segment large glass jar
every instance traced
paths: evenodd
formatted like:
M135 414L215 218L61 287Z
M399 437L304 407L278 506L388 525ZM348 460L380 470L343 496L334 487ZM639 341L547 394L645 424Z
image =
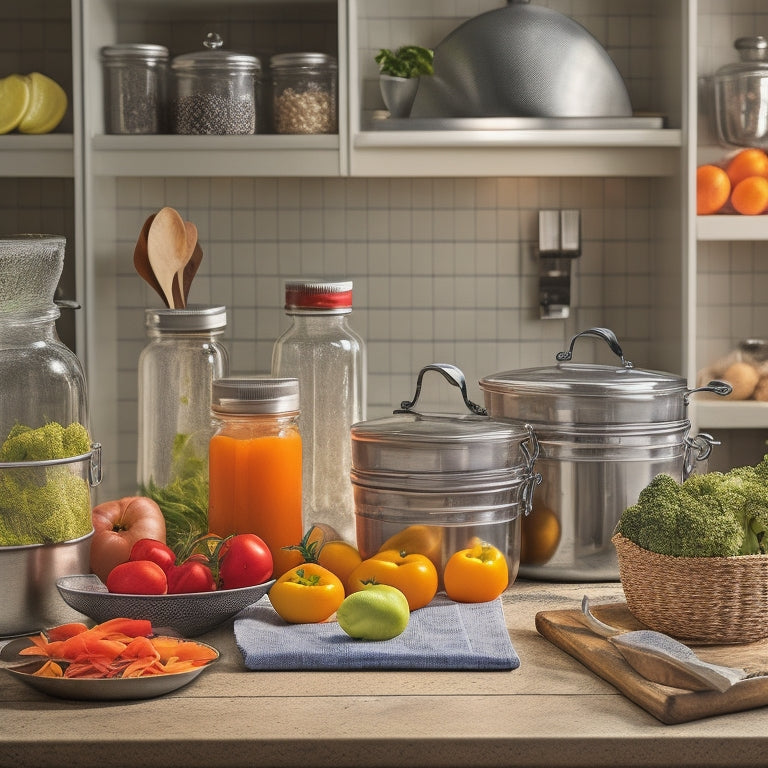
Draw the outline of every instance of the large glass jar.
M267 544L273 557L275 578L302 561L299 553L285 548L299 543L302 537L301 487L302 458L301 437L298 429L299 399L298 380L291 378L247 377L217 380L213 383L212 410L218 427L210 442L209 456L210 486L209 521L210 531L220 536L247 533L257 534Z
M321 522L331 526L347 541L355 542L355 521L353 491L350 478L351 462L351 426L366 417L366 352L364 340L349 326L348 317L352 310L352 281L295 280L287 282L285 290L285 307L292 324L275 342L272 359L272 375L298 378L302 409L299 422L303 445L303 505L305 526Z
M208 480L207 472L208 444L212 432L210 409L213 380L227 375L229 367L228 353L220 339L226 327L226 307L190 305L185 309L146 309L145 316L148 341L139 358L138 400L139 404L137 479L141 493L155 499L165 514L170 547L180 538L207 532Z
M101 53L104 82L104 110L105 132L109 134L161 134L166 130L167 68L169 52L165 46L149 44L116 44L103 47Z
M210 33L204 42L205 50L181 55L174 58L171 65L174 73L174 95L172 101L172 131L177 134L212 135L244 135L258 133L260 113L260 61L256 56L220 50L224 42L218 34Z
M55 324L60 312L53 298L63 268L66 238L53 235L21 235L0 239L0 583L0 636L30 632L73 618L73 611L65 611L55 584L56 578L87 571L92 533L91 514L91 487L100 481L100 445L90 442L86 384L83 367L75 354L58 339Z
M271 56L270 67L272 74L272 106L274 132L280 134L333 134L338 132L337 101L337 63L333 57L322 53L286 53Z

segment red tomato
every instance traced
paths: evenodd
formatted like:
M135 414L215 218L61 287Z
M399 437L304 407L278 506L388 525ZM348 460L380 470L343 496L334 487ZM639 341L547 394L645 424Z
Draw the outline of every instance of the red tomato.
M269 548L261 538L253 534L240 534L234 536L226 541L222 548L219 561L219 574L220 584L223 589L229 589L256 585L265 582L271 577L273 570L273 560Z
M211 570L204 564L196 560L188 560L180 565L172 565L167 572L168 590L169 594L208 592L215 590L216 586Z
M160 566L151 561L141 560L119 563L111 571L106 580L106 586L111 593L159 595L167 593L167 576Z
M134 543L130 551L129 560L149 560L156 563L166 572L174 565L176 560L175 553L165 544L159 540L145 538L141 539Z
M143 538L154 539L165 543L166 535L165 521L159 506L151 499L144 497L126 497L119 500L106 501L92 509L92 521L94 532L91 542L90 555L90 569L104 582L115 565L128 561L133 544Z

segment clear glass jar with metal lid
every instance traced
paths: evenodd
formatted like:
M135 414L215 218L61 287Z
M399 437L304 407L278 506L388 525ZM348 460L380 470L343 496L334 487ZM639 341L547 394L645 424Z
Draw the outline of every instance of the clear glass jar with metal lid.
M337 92L337 63L334 57L324 53L301 52L277 54L271 57L273 128L277 134L332 134L338 132Z
M223 40L217 33L209 33L203 43L204 50L181 55L174 58L171 64L174 76L174 94L172 100L172 131L177 134L244 135L258 133L260 114L261 62L256 56L222 50Z
M190 305L185 309L146 309L145 318L148 341L139 358L138 399L139 403L137 479L141 493L155 499L165 513L167 504L174 503L176 509L185 508L181 528L192 528L201 534L207 533L207 472L208 446L212 431L210 408L213 380L229 373L229 354L220 339L226 328L226 307ZM176 531L169 524L168 543L185 531ZM166 514L167 523L180 517Z
M167 84L169 51L163 45L126 43L106 46L101 49L101 58L103 69L104 117L105 132L109 134L158 134L166 131Z
M287 549L302 539L302 444L297 422L299 411L299 383L297 379L254 376L216 380L213 384L211 411L218 427L210 442L209 455L210 490L209 519L210 531L220 536L249 533L259 536L267 544L273 557L275 578L303 560L297 551Z

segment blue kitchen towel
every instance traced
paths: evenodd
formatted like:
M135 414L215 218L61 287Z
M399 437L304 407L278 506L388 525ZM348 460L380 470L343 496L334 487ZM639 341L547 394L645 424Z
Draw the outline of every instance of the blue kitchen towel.
M412 612L408 626L400 636L386 641L364 641L351 639L335 621L313 624L288 624L275 612L267 595L237 614L234 623L235 639L248 670L271 670L407 669L430 670L510 670L519 667L520 661L513 647L503 616L501 598L485 603L455 603L440 592L427 607Z

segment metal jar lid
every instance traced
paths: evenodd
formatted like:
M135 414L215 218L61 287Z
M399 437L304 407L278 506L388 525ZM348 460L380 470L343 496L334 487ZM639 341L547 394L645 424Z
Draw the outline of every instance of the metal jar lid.
M161 45L136 43L121 43L102 47L100 51L102 62L106 64L128 61L141 61L149 63L164 61L169 58L169 51L167 47Z
M355 484L381 488L395 487L415 490L456 491L491 487L526 482L531 476L539 445L530 427L493 421L486 415L484 410L467 399L465 381L460 369L444 364L434 364L423 368L418 377L416 395L412 401L404 401L401 408L391 416L355 424L351 427L352 447L352 479ZM412 411L420 392L422 378L426 370L435 370L460 389L470 413L458 414L425 414Z
M331 281L307 279L287 281L285 287L285 310L290 311L320 311L324 313L350 313L352 306L353 281Z
M328 54L315 52L292 52L273 55L270 59L270 68L273 70L298 70L311 69L336 70L337 66L336 59Z
M209 33L203 42L204 50L180 55L174 58L171 65L175 71L194 72L200 71L215 72L241 72L257 74L261 71L261 62L257 57L247 54L222 50L223 40L217 33Z
M183 309L153 308L145 310L145 325L148 330L157 330L161 331L185 333L201 331L219 331L224 329L227 323L226 306L189 305Z
M238 414L249 415L253 414L270 415L296 413L299 409L299 384L297 378L276 378L265 376L215 379L212 383L212 409L214 413L237 415Z
M486 406L491 416L497 418L524 420L535 425L548 424L640 424L684 420L690 394L699 391L710 391L721 395L730 393L730 386L723 382L711 382L705 387L689 390L685 378L671 373L639 369L626 359L614 333L607 328L592 328L578 334L571 339L569 350L557 354L555 366L515 370L491 375L480 380L479 385L484 392ZM604 340L621 361L621 366L571 363L575 340L584 336L595 336Z

